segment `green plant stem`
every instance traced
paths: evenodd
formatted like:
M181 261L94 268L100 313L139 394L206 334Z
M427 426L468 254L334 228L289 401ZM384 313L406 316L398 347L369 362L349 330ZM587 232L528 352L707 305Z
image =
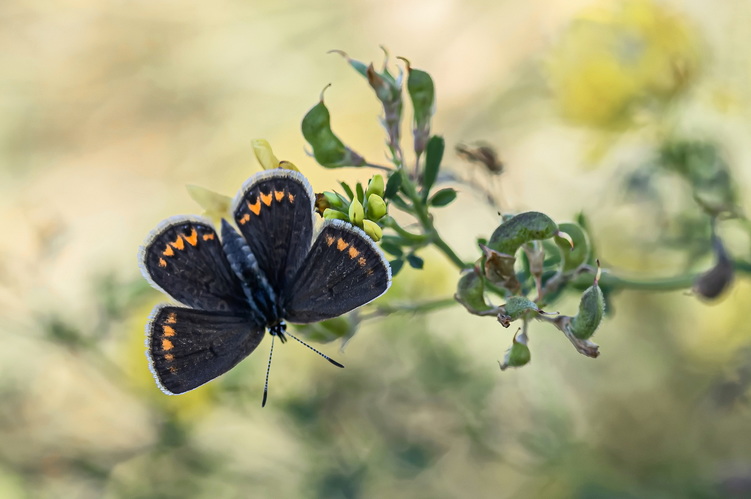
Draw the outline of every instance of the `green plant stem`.
M440 299L432 300L417 303L397 304L385 304L376 306L371 310L358 316L362 320L366 320L389 315L395 313L424 313L449 307L457 304L454 298L444 298Z
M393 171L393 168L392 168L382 165L367 162L362 165L363 167L367 167L384 171L389 172Z
M441 237L438 233L429 214L426 206L413 183L411 179L405 176L402 186L402 190L409 198L413 204L414 211L425 233L430 239L460 271L471 266L463 261Z

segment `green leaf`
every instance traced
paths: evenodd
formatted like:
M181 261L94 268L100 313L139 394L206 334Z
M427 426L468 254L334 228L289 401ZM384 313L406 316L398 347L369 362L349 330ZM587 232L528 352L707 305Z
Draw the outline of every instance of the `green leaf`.
M381 243L381 248L386 252L394 256L399 257L403 256L403 251L400 246L390 241L382 240Z
M399 196L395 196L391 199L391 203L400 209L404 211L409 212L411 209L409 204Z
M387 199L392 199L397 193L401 184L403 179L401 171L395 171L389 178L385 190L384 197Z
M397 275L402 268L405 260L397 259L389 262L391 269L392 277Z
M347 195L349 199L349 201L351 201L355 199L354 194L352 190L348 184L340 180L340 184Z
M445 147L445 142L443 138L439 136L432 136L428 143L426 155L425 166L423 176L423 184L422 188L423 200L427 200L431 189L437 177L440 167Z
M424 265L424 260L421 258L413 254L411 254L406 257L408 262L412 268L418 269L422 269Z
M364 195L364 191L363 187L360 182L358 182L355 187L357 198L364 206L366 203L365 197Z
M442 207L447 205L454 201L457 195L457 191L452 188L448 188L437 191L430 200L429 205L436 207Z

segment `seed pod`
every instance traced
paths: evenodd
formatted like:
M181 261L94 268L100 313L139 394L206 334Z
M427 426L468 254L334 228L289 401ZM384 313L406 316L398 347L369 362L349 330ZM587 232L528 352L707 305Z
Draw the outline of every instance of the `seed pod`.
M371 194L368 198L367 203L367 216L370 220L377 221L387 214L387 207L385 202L379 195L375 194Z
M570 241L558 235L553 238L560 251L561 259L561 264L560 269L562 273L568 274L574 271L588 261L590 251L588 239L584 231L579 225L572 223L563 223L558 226L560 231L568 235L570 238Z
M502 286L512 292L517 292L521 286L514 271L515 258L510 255L501 253L491 249L484 245L480 245L483 252L485 275L489 282L497 285Z
M715 235L713 237L713 247L716 257L716 263L712 268L698 277L695 281L692 290L698 297L708 300L713 300L719 297L729 286L732 282L734 277L734 272L733 263L728 254L720 238Z
M462 304L470 313L477 315L495 315L496 308L486 302L484 294L484 282L479 270L476 266L475 268L464 271L457 284L457 290L454 296L455 300Z
M434 83L430 75L424 71L412 68L408 59L399 57L405 62L408 74L407 85L408 92L412 103L414 119L413 124L414 149L418 159L425 150L428 139L430 135L431 119L435 110L435 88Z
M364 219L364 209L362 205L359 200L355 197L350 204L349 209L349 218L351 223L361 227Z
M553 236L558 232L558 228L554 221L544 214L537 212L526 212L517 215L505 221L494 231L489 240L487 246L492 249L501 253L513 256L521 245L530 241L547 239Z
M605 309L605 302L603 294L599 286L599 281L601 274L598 261L598 270L593 285L586 289L582 295L580 301L578 314L571 319L569 328L574 337L581 340L589 339L595 332L603 318Z
M380 241L383 236L382 228L376 223L370 220L366 219L362 221L362 227L365 232L372 240L376 242Z
M502 311L497 316L499 322L503 327L508 328L511 322L521 318L531 313L540 313L540 310L534 302L523 296L512 296L508 298L506 303L501 307Z
M503 363L499 363L500 368L502 371L510 367L519 367L528 364L531 359L531 353L527 344L528 339L525 333L520 334L517 332L514 337L512 345L506 353Z
M333 132L330 125L330 114L324 103L322 91L320 101L304 116L301 127L303 135L312 148L315 159L323 166L331 168L349 166L360 166L366 163L364 159L345 145Z

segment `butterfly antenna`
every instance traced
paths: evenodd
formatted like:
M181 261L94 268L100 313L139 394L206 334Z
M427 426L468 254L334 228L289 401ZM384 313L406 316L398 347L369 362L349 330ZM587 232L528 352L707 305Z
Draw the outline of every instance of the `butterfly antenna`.
M267 401L268 391L269 377L272 359L273 352L274 342L276 335L272 335L272 340L269 358L267 368L263 397L262 403L262 407L265 407Z
M311 350L327 360L334 365L341 368L344 368L344 366L323 353L311 346L305 342L294 336L288 332L284 333L291 337Z

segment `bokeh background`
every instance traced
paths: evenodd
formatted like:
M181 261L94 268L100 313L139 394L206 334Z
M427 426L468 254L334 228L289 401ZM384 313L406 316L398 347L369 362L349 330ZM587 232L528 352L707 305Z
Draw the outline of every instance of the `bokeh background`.
M463 0L322 2L11 0L0 3L0 401L0 497L136 498L217 497L551 497L751 497L751 328L747 317L751 286L741 274L721 301L705 304L684 292L624 291L613 298L612 314L595 337L603 354L596 361L579 356L559 332L542 324L531 325L532 364L502 373L497 366L514 333L453 306L427 314L397 314L364 323L342 351L338 342L320 347L348 367L339 371L296 344L276 349L269 406L261 410L260 400L269 342L225 377L184 396L168 398L156 389L143 356L143 327L151 307L165 299L143 282L135 259L138 246L159 221L174 214L200 212L184 185L196 184L230 195L257 169L249 140L267 138L280 158L295 162L319 191L335 188L335 180L367 180L371 171L325 170L308 157L298 123L325 85L335 131L357 151L379 163L385 154L378 104L363 79L328 49L342 49L359 60L383 62L379 44L434 76L438 98L434 129L449 145L483 140L497 147L507 169L492 185L505 210L540 210L563 222L583 211L590 219L600 257L611 270L645 281L710 267L705 219L680 180L642 175L665 137L683 136L715 143L729 164L742 206L751 186L749 60L751 4L744 0L706 1ZM491 234L499 215L465 184L458 185L460 201L436 213L439 230L465 260L476 259L475 238ZM458 273L440 254L427 251L424 270L404 270L382 303L400 304L451 297ZM749 259L749 239L743 224L729 222L720 227L733 256ZM450 154L445 163L455 176L482 183L483 176ZM559 303L561 312L575 313L576 296Z

